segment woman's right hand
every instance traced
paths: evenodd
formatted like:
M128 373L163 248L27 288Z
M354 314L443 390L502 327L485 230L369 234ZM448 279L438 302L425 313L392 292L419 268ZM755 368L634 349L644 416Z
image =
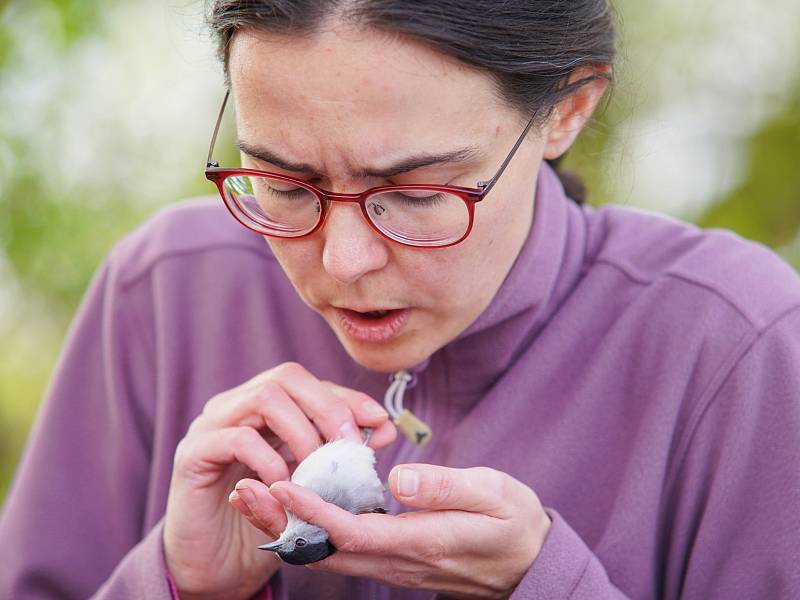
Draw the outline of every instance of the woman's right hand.
M260 505L273 507L271 514L282 514L283 506L268 494L267 487L275 481L288 479L295 465L325 441L343 437L362 439L358 427L373 427L370 446L377 448L388 445L396 438L396 430L380 404L365 394L328 382L320 381L298 363L284 363L259 375L240 386L222 393L209 400L176 449L164 526L164 547L167 566L182 600L206 598L249 598L263 586L279 567L280 561L274 553L257 550L257 546L272 540L229 505L229 496L237 482L248 477L258 480L233 494L231 500L241 507L246 506L248 494L257 494ZM276 539L285 525L285 518L269 532Z

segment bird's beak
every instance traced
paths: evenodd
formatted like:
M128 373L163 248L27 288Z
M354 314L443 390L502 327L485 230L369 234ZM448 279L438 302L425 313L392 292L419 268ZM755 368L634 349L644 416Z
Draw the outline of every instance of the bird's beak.
M276 552L278 552L282 545L281 541L276 540L276 541L259 546L258 549Z

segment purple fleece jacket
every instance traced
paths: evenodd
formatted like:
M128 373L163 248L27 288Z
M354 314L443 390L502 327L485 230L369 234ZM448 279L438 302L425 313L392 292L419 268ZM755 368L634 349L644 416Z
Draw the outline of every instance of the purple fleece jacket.
M512 596L512 600L641 598L688 599L796 599L800 597L800 285L796 272L767 249L723 231L706 231L663 217L621 207L583 208L567 199L554 173L545 164L539 176L533 228L513 268L487 310L458 337L416 368L417 384L406 393L405 404L433 427L432 443L421 449L402 440L379 452L378 473L385 478L392 464L422 462L459 467L485 465L504 471L531 486L546 507L554 523L540 555ZM175 447L207 399L281 362L298 361L318 376L383 398L388 374L369 372L350 359L322 318L303 304L262 239L237 225L216 200L170 207L118 244L100 270L78 314L0 520L0 597L21 600L35 598L170 599L160 537ZM387 588L376 583L285 566L270 584L275 599L430 599L433 593Z

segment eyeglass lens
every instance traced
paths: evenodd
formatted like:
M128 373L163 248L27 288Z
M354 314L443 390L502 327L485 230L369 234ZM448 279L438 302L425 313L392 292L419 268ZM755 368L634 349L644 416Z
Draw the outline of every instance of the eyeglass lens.
M460 239L469 228L470 214L466 204L459 196L433 189L416 189L412 190L394 190L372 194L364 201L368 219L387 236L402 243L424 246L446 245ZM298 237L306 234L316 227L322 214L321 201L315 192L298 184L264 176L236 175L225 178L223 186L226 195L239 207L243 217L251 221L248 225L265 234L280 237Z

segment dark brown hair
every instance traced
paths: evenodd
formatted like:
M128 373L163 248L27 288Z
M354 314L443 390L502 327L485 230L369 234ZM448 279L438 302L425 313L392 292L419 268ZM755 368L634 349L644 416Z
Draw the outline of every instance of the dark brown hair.
M501 97L528 118L533 115L544 121L558 102L585 84L600 77L611 79L610 75L600 72L567 85L569 75L582 66L613 65L615 56L615 17L608 0L214 0L208 11L207 20L217 38L219 55L227 77L230 42L238 29L253 28L282 34L310 34L335 21L350 22L415 38L465 63L484 70L494 79ZM569 196L579 203L584 201L587 192L578 177L558 170L560 159L548 161L559 173Z

